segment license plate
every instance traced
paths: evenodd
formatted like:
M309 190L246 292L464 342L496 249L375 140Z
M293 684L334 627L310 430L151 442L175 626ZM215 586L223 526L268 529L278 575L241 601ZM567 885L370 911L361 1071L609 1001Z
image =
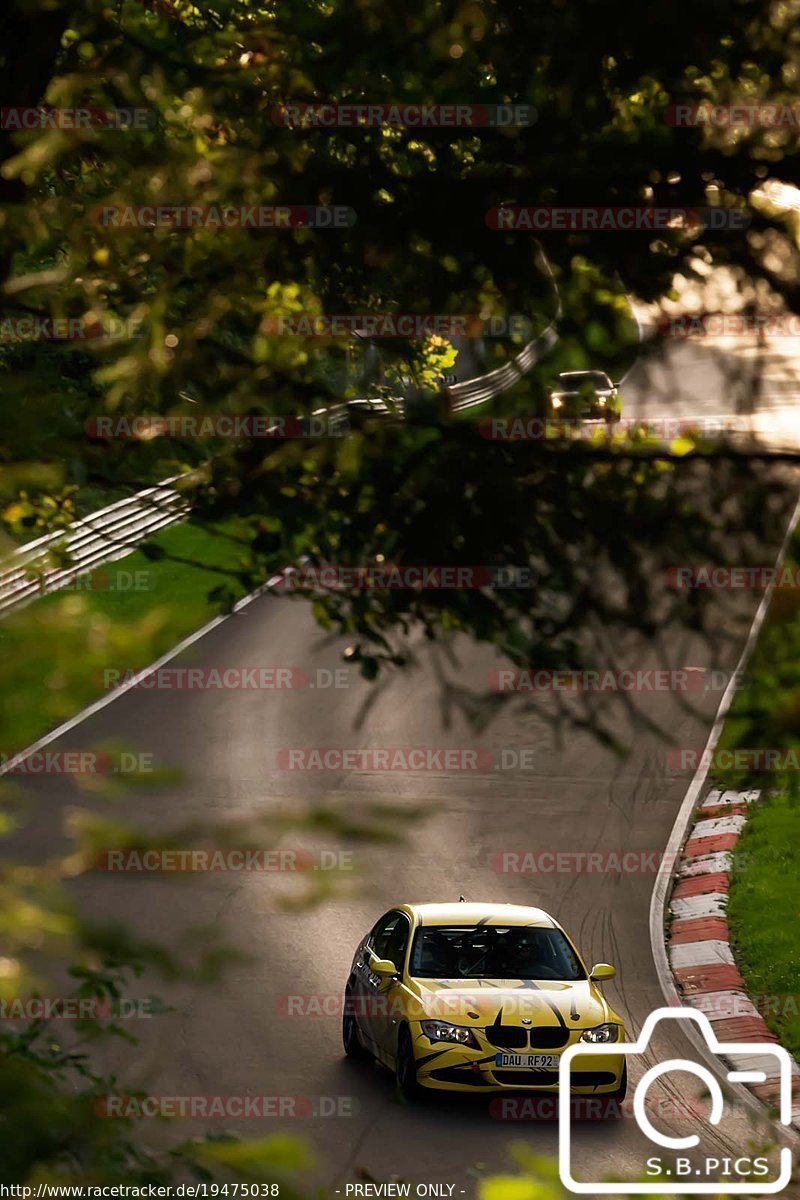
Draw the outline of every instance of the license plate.
M518 1068L532 1070L558 1070L559 1056L550 1054L519 1054L498 1052L495 1057L495 1066L501 1068Z

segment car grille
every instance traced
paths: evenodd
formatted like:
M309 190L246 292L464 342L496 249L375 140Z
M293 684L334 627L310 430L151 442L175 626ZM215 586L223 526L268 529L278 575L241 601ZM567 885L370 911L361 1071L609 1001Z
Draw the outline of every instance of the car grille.
M544 1026L528 1029L517 1026L494 1024L486 1028L485 1033L486 1039L491 1045L505 1049L527 1049L530 1045L531 1049L556 1049L565 1046L569 1040L570 1032L561 1026Z
M569 1040L569 1031L561 1026L549 1027L536 1027L530 1031L530 1046L535 1049L551 1049L563 1047Z
M528 1031L524 1028L508 1025L494 1024L486 1028L485 1035L488 1042L492 1045L506 1049L518 1049L527 1048L528 1042Z

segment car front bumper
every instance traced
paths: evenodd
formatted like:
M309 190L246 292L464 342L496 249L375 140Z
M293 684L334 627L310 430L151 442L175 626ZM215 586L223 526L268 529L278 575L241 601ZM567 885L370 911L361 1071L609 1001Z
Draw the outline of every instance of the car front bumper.
M523 1091L553 1093L559 1090L559 1069L531 1070L525 1068L499 1068L495 1061L496 1048L488 1047L477 1049L440 1042L433 1043L419 1029L412 1034L417 1066L417 1080L421 1086L435 1090L476 1093L517 1092ZM577 1055L571 1066L572 1095L598 1096L616 1092L621 1085L626 1061L625 1056L609 1050L608 1054L592 1055L583 1060ZM533 1052L561 1054L554 1050Z
M619 420L621 415L621 403L617 397L609 397L604 404L595 403L581 409L576 408L580 399L576 396L563 401L559 406L554 405L551 398L548 408L548 419L556 421L561 420L604 420L608 422L614 422Z

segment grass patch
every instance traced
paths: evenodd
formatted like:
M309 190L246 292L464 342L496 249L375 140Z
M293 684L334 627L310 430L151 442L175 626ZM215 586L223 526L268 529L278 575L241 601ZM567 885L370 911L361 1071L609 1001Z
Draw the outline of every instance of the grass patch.
M141 669L249 590L249 582L228 572L244 572L249 560L249 545L235 521L204 528L187 522L159 532L143 547L92 572L78 591L58 592L38 598L26 608L0 622L0 716L4 735L0 752L12 755L104 693L103 671L110 667L124 671Z
M712 776L723 787L742 789L746 788L779 789L790 794L800 794L800 771L795 769L800 760L800 588L779 586L773 593L769 611L747 670L746 677L736 694L713 759ZM798 571L797 557L786 561L793 574ZM778 751L770 764L767 751ZM795 538L795 552L800 546L800 539Z
M770 796L754 808L735 850L728 913L737 963L756 1007L785 1048L800 1059L800 799L783 793Z
M751 808L748 822L734 850L728 917L734 953L749 993L780 1043L800 1058L800 772L794 764L800 762L800 589L778 587L775 592L743 685L738 690L714 757L712 776L721 787L740 789L759 787L765 795L761 802ZM764 770L764 751L779 751L774 770ZM796 571L800 539L796 533L788 565Z

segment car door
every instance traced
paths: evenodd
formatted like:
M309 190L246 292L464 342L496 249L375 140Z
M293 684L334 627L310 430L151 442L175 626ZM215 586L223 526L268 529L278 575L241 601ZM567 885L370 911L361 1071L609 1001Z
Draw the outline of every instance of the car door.
M388 1063L393 1064L396 1054L398 1032L404 1010L405 970L411 931L411 924L406 914L401 912L394 915L398 918L385 933L381 942L382 952L377 956L393 961L398 970L397 978L382 981L376 999L373 1030L380 1056Z
M357 953L352 970L353 985L352 989L356 1017L363 1039L371 1051L379 1053L377 1017L380 1008L384 1003L385 984L371 969L372 961L387 957L386 952L392 935L402 914L393 909L380 918Z

